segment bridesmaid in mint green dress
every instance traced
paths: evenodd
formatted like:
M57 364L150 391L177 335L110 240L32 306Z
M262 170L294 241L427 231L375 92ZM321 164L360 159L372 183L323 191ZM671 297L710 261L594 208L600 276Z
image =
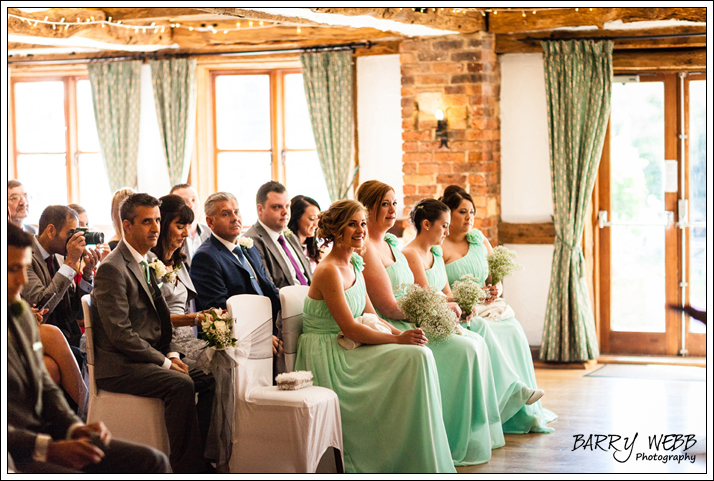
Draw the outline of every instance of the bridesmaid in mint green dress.
M417 284L431 287L441 292L451 301L452 293L448 283L440 245L449 233L450 211L446 205L435 199L423 199L410 211L410 218L417 231L416 238L402 249ZM534 389L518 378L517 374L502 359L503 355L491 334L484 330L484 334L466 331L463 335L482 337L488 346L496 391L498 396L498 405L502 422L506 423L521 410L525 407L536 402L542 396L543 391ZM455 311L460 315L460 310L455 303L451 303Z
M453 461L458 466L485 463L491 458L491 450L505 445L488 348L480 336L473 334L471 338L456 335L435 346L429 343L438 371L444 419ZM369 207L368 228L369 240L365 254L365 276L369 296L381 317L400 330L415 329L397 308L393 288L401 284L413 284L414 278L403 255L397 247L396 237L385 232L394 225L396 213L395 193L390 186L377 181L368 181L358 188L358 198Z
M451 209L451 219L450 232L442 245L446 262L445 268L450 286L466 274L470 274L485 281L489 275L488 264L486 256L491 249L489 242L478 229L471 229L474 217L474 207L472 197L459 186L448 186L441 200ZM513 372L528 386L535 389L537 386L530 348L525 334L519 322L513 317L499 321L488 321L475 315L470 323L470 328L483 336L489 344L489 348L500 354L491 362L509 365L507 371ZM554 413L542 407L540 401L532 405L526 406L503 424L503 432L515 434L534 432L548 433L555 431L546 425L558 418ZM499 285L488 287L492 300L499 296Z
M329 210L321 214L318 226L318 237L334 243L333 248L317 267L304 305L302 334L299 339L295 369L312 371L314 384L335 390L339 398L343 432L345 471L355 473L394 473L398 472L451 473L455 470L441 413L441 400L436 366L430 350L424 347L427 341L421 330L413 329L402 332L385 323L391 335L356 322L355 318L374 311L366 292L362 271L363 260L355 251L363 249L366 232L365 209L356 201L346 200L334 203ZM340 331L349 339L365 345L349 350L341 347L337 340Z

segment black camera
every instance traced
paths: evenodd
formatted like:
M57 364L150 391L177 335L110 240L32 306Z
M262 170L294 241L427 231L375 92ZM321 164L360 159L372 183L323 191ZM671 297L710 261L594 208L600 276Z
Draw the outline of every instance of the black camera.
M86 227L79 227L69 231L69 235L67 241L77 232L82 232L85 239L86 244L90 245L103 244L104 242L104 234L101 232L92 232Z

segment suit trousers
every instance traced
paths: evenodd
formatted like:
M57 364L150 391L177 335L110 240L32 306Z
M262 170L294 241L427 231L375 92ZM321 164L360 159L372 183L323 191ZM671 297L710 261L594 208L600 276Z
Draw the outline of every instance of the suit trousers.
M204 448L203 437L199 426L195 396L196 386L204 390L199 393L199 403L202 410L209 409L209 414L201 413L203 419L210 419L210 414L215 386L212 376L205 375L201 372L193 374L201 378L196 385L190 376L152 364L136 364L132 371L124 375L96 380L97 387L106 391L131 394L138 396L162 399L164 403L165 419L170 446L170 461L174 473L195 473L204 471L208 466L203 456ZM201 399L205 392L211 399Z
M104 473L108 474L117 473L134 473L138 474L167 473L169 468L168 460L164 454L154 448L120 440L112 439L105 451L105 456L99 463L87 465L79 471L66 467L47 462L30 461L22 463L15 463L18 471L22 473L54 474L59 473L65 474L82 473Z

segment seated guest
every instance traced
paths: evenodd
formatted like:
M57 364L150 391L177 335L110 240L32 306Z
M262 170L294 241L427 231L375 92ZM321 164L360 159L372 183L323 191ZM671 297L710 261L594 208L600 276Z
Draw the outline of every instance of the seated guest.
M301 195L291 198L291 208L290 219L288 223L288 227L298 238L304 253L310 264L311 271L314 271L323 254L318 245L315 235L318 223L318 215L320 211L320 206L314 199Z
M98 388L108 391L162 399L164 406L165 420L170 446L171 465L175 473L202 472L211 469L204 459L194 393L194 384L187 365L181 361L177 346L173 343L169 309L161 294L154 271L149 266L145 255L156 245L160 231L160 213L158 200L144 193L130 195L122 204L120 211L124 236L115 249L100 265L97 271L91 306L94 325L95 380ZM212 404L202 402L200 397L214 393L212 384L209 391L199 392L199 407Z
M74 204L68 204L68 207L74 210L78 215L78 227L89 229L89 222L87 213L85 208L78 204L72 203ZM111 250L108 244L97 244L96 249L98 252L100 257L100 261L104 259L108 255ZM81 282L82 275L80 271L75 277L75 283L78 284ZM83 320L78 319L78 323L82 328L84 327Z
M224 192L218 192L209 196L204 205L207 223L213 234L196 251L190 275L197 292L196 306L199 311L214 307L227 308L227 301L231 296L241 294L254 294L267 296L271 299L273 318L273 343L274 355L278 352L279 344L275 322L280 308L280 302L277 289L271 281L261 261L259 252L256 246L249 246L253 241L242 237L239 243L242 221L237 200L234 195Z
M73 348L78 348L82 334L76 319L82 318L81 296L91 293L95 267L99 260L99 254L95 249L87 248L83 233L74 231L78 225L77 213L65 205L47 206L41 215L39 225L39 234L33 238L32 245L33 254L31 267L28 273L28 281L23 288L22 297L32 304L37 304L47 295L56 294L46 306L48 311L44 322L59 327ZM81 282L75 286L74 279L79 269L80 260L84 262ZM78 361L83 365L83 355L74 353L79 357Z
M278 182L270 181L260 187L256 196L258 220L244 235L253 239L260 253L263 262L274 284L278 289L290 285L309 285L312 277L312 273L309 262L303 253L301 245L297 237L287 227L290 216L290 199L284 186Z
M120 216L120 205L127 197L135 193L133 189L126 187L116 191L113 196L111 206L111 216L115 234L108 242L109 247L112 251L115 249L118 243L123 237L122 222Z
M200 324L204 317L201 313L195 314L189 307L190 302L196 295L196 290L192 282L185 264L185 255L181 249L188 236L188 227L193 220L193 211L178 195L167 195L159 199L161 220L160 232L157 244L153 247L148 255L150 261L158 259L169 269L176 273L175 279L165 278L161 280L160 290L169 308L172 327L172 340L185 355L183 361L192 371L197 360L207 342L196 338L192 326ZM223 418L217 415L211 416L211 406L197 408L199 416L210 416L204 419L199 419L199 426L208 430L201 436L206 439L208 432L213 433L217 436L207 440L206 458L217 459L216 448L218 444L222 426L208 426L214 422L222 422ZM195 384L199 383L214 382L212 376L204 374L198 369L192 376ZM199 402L205 402L204 398Z
M80 205L78 204L68 204L68 206L76 212L78 216L78 227L83 228L88 228L89 225L88 220L88 216L85 209Z
M180 196L191 209L194 214L194 218L188 227L188 237L184 243L181 251L186 255L185 264L190 267L193 256L198 247L210 236L211 232L208 226L198 221L201 211L200 199L195 189L188 183L174 185L169 193Z
M364 207L353 199L334 202L320 217L317 235L334 246L319 265L304 303L303 332L299 339L295 370L311 370L315 384L334 390L339 398L343 432L345 471L374 473L399 472L455 472L442 413L437 372L432 352L424 347L427 341L421 329L411 329L403 332L378 319L384 332L356 321L358 317L375 312L366 291L362 268L362 259L356 252L363 250L367 232ZM340 331L346 339L370 345L347 350L337 342Z
M112 439L105 425L101 422L85 425L69 408L60 391L50 377L42 361L43 351L35 319L29 306L18 296L27 279L26 272L32 261L31 238L15 225L8 224L7 244L8 266L7 288L8 302L7 406L8 458L12 457L14 471L26 473L116 473L120 472L149 473L167 473L169 465L165 455L152 448Z
M37 229L33 226L24 224L24 220L29 214L29 196L26 192L23 186L19 181L13 179L8 181L8 210L9 220L15 225L21 228L26 232L32 234L37 234Z

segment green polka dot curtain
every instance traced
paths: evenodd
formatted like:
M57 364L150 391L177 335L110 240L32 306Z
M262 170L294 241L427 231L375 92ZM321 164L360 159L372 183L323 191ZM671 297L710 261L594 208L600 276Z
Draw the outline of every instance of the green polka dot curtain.
M137 157L139 136L141 61L117 62L105 62L89 63L87 67L91 86L95 118L101 151L107 170L111 190L115 191L125 186L137 188Z
M187 179L195 133L195 125L197 94L196 79L196 59L169 59L165 60L150 61L154 96L163 149L167 164L171 185L185 183Z
M552 191L554 208L554 225L556 234L547 307L540 355L542 360L568 362L597 359L599 352L592 307L590 303L585 280L585 265L581 245L586 209L589 202L598 168L611 105L612 59L613 42L574 41L543 42L545 79L548 121Z
M326 182L328 191L332 202L342 199L347 192L350 182L350 168L353 139L353 96L352 53L350 49L336 52L306 53L301 55L302 73L313 133L321 166Z

